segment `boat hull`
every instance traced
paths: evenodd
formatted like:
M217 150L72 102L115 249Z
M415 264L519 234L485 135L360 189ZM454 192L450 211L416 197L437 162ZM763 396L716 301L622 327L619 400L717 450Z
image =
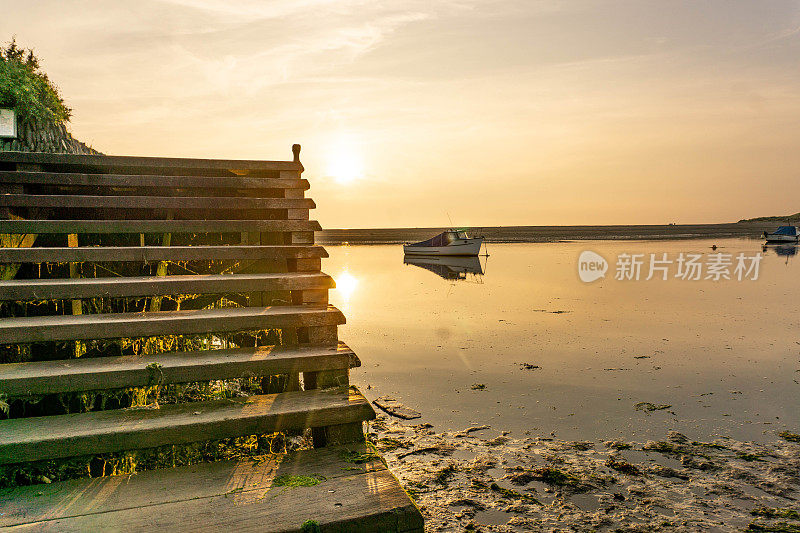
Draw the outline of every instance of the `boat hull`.
M478 256L483 240L482 238L474 238L472 239L460 239L446 246L426 246L404 245L403 247L405 255L423 255L446 256Z

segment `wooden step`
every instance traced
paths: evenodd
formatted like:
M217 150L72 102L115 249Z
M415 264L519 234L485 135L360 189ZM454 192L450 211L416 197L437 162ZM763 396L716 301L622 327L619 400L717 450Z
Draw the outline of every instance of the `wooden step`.
M329 257L321 246L295 245L227 245L225 246L172 246L106 247L34 247L0 248L0 263L40 263L51 262L56 263L79 262L144 262L210 260L241 260L318 258Z
M100 174L14 171L0 171L0 183L31 185L87 186L103 188L114 187L157 188L204 188L227 189L296 189L307 190L310 186L308 180L296 178L265 178L241 176L186 176L127 174Z
M322 228L317 221L301 220L0 220L0 233L17 234L106 234L123 233L127 234L154 233L169 233L184 234L189 233L264 232L318 231Z
M52 195L10 194L0 194L0 206L11 207L49 207L62 209L79 208L152 209L208 209L212 210L223 209L314 209L315 203L310 199L301 198L295 199L277 198L229 197L212 197L128 196Z
M223 171L262 170L285 170L302 171L304 166L298 161L272 161L174 158L125 156L89 155L46 153L37 152L0 152L0 162L45 165L74 166L108 171L108 169L122 168L185 169L213 169Z
M303 327L341 325L345 323L345 316L333 306L298 306L252 307L134 313L116 313L5 318L0 319L0 344L6 344L107 338L127 338L169 335L178 335Z
M225 531L298 532L303 522L314 519L325 532L423 533L424 524L420 512L385 465L377 457L362 463L347 462L345 458L370 451L364 444L302 451L259 461L246 460L205 463L185 467L143 472L136 475L77 480L0 490L0 527L7 527L11 531L57 531L61 532L112 531L124 532ZM279 476L313 476L322 481L316 485L290 488L272 485Z
M181 444L232 437L361 422L375 418L375 413L367 400L354 388L337 388L250 396L242 398L164 405L159 408L124 409L74 414L0 420L0 464L7 464L149 448L172 444Z
M338 347L298 346L270 346L190 352L174 352L144 356L101 357L5 364L0 364L0 391L11 397L52 394L132 387L144 387L152 385L239 378L249 375L261 376L343 369L361 365L359 360L349 347L340 342ZM151 363L159 363L158 369L147 368Z
M312 289L323 290L335 287L333 279L325 273L288 272L286 273L262 273L201 275L83 278L41 279L21 279L0 281L0 300L28 301L41 300L76 299L103 297L125 297L188 294L215 294L245 292L258 292L282 290L303 290Z

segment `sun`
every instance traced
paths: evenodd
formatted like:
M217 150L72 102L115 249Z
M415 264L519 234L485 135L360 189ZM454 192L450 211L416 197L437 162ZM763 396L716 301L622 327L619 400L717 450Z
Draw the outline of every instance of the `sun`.
M364 173L363 162L363 158L358 145L350 136L344 135L340 135L331 145L327 158L327 175L333 178L339 185L348 185L362 178Z

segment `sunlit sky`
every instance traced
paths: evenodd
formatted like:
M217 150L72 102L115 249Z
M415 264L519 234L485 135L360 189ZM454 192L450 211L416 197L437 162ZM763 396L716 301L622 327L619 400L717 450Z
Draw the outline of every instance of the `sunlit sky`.
M326 227L442 226L452 222L459 226L725 222L747 217L797 212L800 163L800 1L491 1L344 0L230 1L206 0L0 1L0 38L34 48L74 111L71 127L76 137L109 154L262 159L291 159L291 143L303 144L302 160L318 207L315 216Z

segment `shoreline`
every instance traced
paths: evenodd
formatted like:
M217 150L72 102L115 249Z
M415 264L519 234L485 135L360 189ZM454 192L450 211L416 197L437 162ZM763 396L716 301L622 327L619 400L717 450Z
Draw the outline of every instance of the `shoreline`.
M546 226L509 226L474 228L472 233L484 236L486 243L548 243L581 240L668 240L742 238L760 239L763 232L774 230L775 222L749 222L743 223L673 225ZM448 228L379 228L357 229L327 229L314 233L317 243L323 245L356 244L399 244L424 240Z

